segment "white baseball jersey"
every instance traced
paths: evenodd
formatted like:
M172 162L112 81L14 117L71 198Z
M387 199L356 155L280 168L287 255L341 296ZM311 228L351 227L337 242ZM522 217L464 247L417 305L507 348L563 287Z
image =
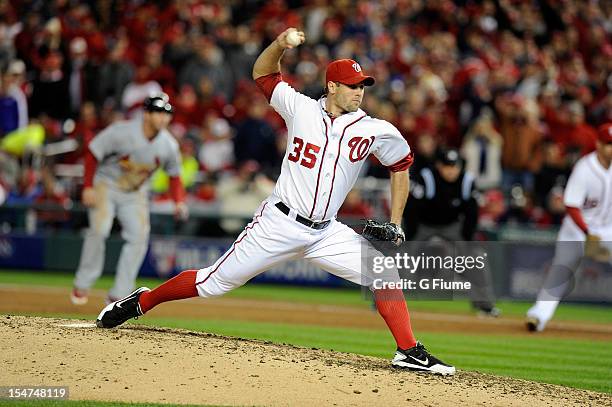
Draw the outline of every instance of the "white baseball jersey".
M288 144L279 178L272 194L259 208L253 219L226 253L211 266L198 270L196 285L199 296L208 297L221 295L239 286L260 273L286 261L302 258L335 275L361 285L371 286L374 278L369 267L363 267L363 259L381 255L360 235L334 218L356 180L365 160L371 152L392 171L406 170L412 162L410 148L397 129L387 122L369 117L361 110L330 120L324 109L325 99L317 101L297 92L280 79L280 73L257 81L273 107L285 119L288 130ZM322 229L314 229L296 221L296 213L314 221L330 220ZM384 281L397 281L399 277L396 267L385 270ZM289 214L282 212L277 205L280 200L291 209Z
M285 120L288 130L288 143L280 174L273 195L301 215L315 221L328 220L334 217L352 188L365 161L371 152L384 165L392 169L406 169L412 161L411 149L398 130L388 122L370 117L362 110L344 114L333 120L325 112L325 97L317 101L298 92L285 82L281 81L275 86L270 99L270 104Z
M143 133L142 126L142 119L127 121L120 121L109 126L92 139L89 145L90 150L98 162L95 178L104 180L117 189L128 192L135 191L148 185L147 181L155 170L160 166L164 168L169 176L180 176L180 156L178 143L167 130L162 130L151 140L147 139Z
M598 160L596 152L592 152L578 160L567 183L564 195L564 202L566 206L579 208L590 231L601 236L611 236L612 232L612 167L605 169ZM574 222L567 216L563 223L570 222Z
M600 164L595 151L578 160L567 183L564 195L565 206L579 208L590 233L599 236L602 240L600 244L612 252L612 166L606 169ZM586 238L585 234L569 215L564 218L556 243L555 254L543 285L538 294L537 301L527 312L527 316L538 319L537 330L542 330L553 316L558 304L571 288L575 272L584 256L584 242Z

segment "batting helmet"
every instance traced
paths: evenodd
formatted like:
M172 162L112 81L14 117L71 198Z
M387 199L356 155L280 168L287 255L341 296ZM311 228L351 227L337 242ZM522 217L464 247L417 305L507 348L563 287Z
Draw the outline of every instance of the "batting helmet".
M155 111L169 113L169 114L173 113L173 106L169 102L169 96L165 93L157 93L152 95L151 95L144 100L144 110L152 112Z

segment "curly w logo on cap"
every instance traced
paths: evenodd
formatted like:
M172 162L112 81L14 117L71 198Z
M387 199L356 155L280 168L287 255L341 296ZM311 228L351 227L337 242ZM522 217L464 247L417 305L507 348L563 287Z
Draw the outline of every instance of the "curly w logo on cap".
M362 83L366 86L371 86L375 83L375 79L370 76L364 75L362 68L357 62L351 59L342 59L331 62L328 66L326 72L326 83L330 81L337 82L347 85L353 85Z

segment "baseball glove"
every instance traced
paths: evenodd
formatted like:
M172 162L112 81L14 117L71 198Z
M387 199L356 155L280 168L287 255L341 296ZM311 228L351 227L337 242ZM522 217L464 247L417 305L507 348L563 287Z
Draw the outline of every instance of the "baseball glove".
M601 238L596 235L588 234L586 238L584 250L584 256L592 259L598 262L609 262L610 258L610 252L608 248L604 247L601 243Z
M386 241L393 242L397 246L401 245L405 240L405 235L401 227L393 223L382 223L369 219L367 219L362 233L365 238L369 240Z

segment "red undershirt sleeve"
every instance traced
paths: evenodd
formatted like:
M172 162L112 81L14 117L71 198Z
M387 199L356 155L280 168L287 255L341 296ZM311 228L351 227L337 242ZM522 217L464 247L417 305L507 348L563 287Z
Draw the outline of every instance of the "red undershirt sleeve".
M280 72L277 72L257 78L255 81L257 85L260 90L266 97L269 103L270 102L274 89L278 83L282 82L282 76Z
M84 188L88 188L93 186L93 181L97 166L98 163L96 158L88 147L86 147L84 158Z
M576 225L586 234L588 234L588 228L585 222L580 209L576 207L572 207L568 206L566 208L567 213L571 218Z
M407 169L413 164L414 158L413 152L411 151L405 157L396 163L388 167L387 168L392 172L398 172L403 171Z
M179 176L170 176L169 179L169 186L170 194L174 202L178 203L180 202L184 202L185 198L185 191Z

